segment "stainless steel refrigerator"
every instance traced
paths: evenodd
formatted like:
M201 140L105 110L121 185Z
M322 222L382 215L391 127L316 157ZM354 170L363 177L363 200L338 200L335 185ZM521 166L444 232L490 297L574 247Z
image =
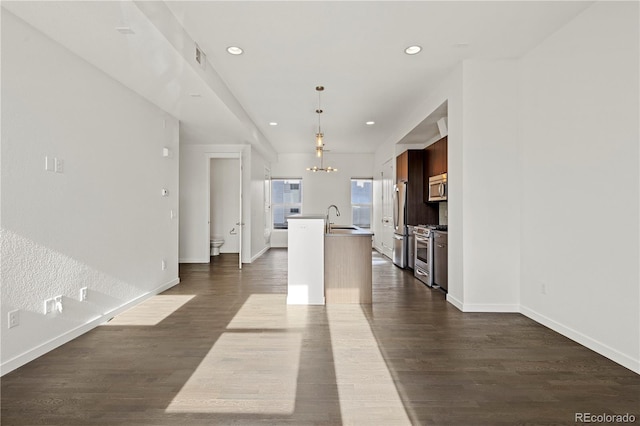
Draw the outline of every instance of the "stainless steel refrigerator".
M401 182L394 186L394 199L393 218L394 222L393 249L393 260L394 264L401 268L406 268L408 264L408 242L407 211L407 182Z

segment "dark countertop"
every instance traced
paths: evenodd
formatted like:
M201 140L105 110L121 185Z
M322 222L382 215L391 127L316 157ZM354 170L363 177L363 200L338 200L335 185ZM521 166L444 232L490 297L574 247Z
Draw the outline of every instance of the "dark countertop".
M355 226L345 226L337 225L332 228L330 233L325 233L325 237L344 236L366 236L370 237L374 235L374 233L367 229L365 229Z

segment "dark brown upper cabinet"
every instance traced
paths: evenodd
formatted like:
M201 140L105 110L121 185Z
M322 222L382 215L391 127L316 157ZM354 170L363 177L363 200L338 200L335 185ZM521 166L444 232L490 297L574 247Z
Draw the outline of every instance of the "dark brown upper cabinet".
M408 172L408 151L406 151L396 157L396 183L401 182L407 182L409 177Z
M428 181L428 177L439 175L447 172L447 163L448 149L447 136L437 141L431 145L425 148L426 160L426 172L425 177Z

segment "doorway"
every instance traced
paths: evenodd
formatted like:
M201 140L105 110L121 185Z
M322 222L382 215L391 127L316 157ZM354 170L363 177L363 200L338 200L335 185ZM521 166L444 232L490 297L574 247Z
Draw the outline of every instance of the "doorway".
M223 243L216 249L210 248L210 256L217 252L224 254L229 254L233 253L238 255L238 267L242 269L242 233L243 229L242 214L242 169L240 153L223 153L219 154L210 154L208 161L209 176L208 209L209 237L207 241L215 241Z

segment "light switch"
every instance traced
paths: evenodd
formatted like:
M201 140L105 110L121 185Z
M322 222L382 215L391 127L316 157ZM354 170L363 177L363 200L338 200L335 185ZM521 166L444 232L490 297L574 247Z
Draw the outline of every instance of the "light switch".
M55 172L58 173L63 173L64 171L64 160L56 157L55 159L54 157L54 163Z
M45 170L47 171L54 172L55 170L54 160L53 157L45 156Z
M163 157L170 157L171 152L168 147L163 147L163 149L162 151Z

